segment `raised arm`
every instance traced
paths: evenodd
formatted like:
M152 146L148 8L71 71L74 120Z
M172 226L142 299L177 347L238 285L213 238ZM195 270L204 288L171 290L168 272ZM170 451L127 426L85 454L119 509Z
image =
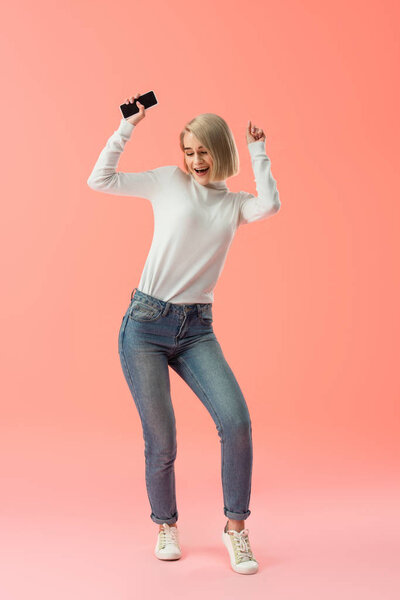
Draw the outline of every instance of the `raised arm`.
M276 183L271 171L271 162L266 153L265 146L266 137L262 129L255 127L249 119L247 125L246 138L254 172L257 192L257 197L247 192L241 192L239 225L262 220L267 218L273 215L279 211L281 205Z
M158 167L154 169L142 172L126 173L116 171L121 154L123 151L126 143L131 137L133 131L136 126L127 121L125 118L121 118L120 124L118 128L111 136L102 150L92 171L87 181L88 186L92 189L98 191L111 194L134 196L151 199L151 197L157 190L161 182L162 177L166 174L165 170L171 169L171 167Z
M251 158L253 171L254 172L257 192L257 197L247 192L242 192L240 224L244 224L265 219L273 215L279 211L281 205L276 182L271 172L271 162L265 151L265 141L257 141L249 143L248 147Z

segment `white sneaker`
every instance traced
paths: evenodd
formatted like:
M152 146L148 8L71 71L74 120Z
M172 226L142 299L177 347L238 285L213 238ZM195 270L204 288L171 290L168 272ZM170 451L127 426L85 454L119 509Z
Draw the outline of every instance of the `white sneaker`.
M228 530L228 525L229 521L228 520L222 534L222 539L229 553L232 570L242 574L252 574L257 572L259 565L252 552L248 536L249 530L246 528L238 532L234 530Z
M173 560L178 559L182 556L179 539L179 534L177 526L170 526L166 523L162 523L163 529L158 532L157 541L154 552L156 557L163 560Z

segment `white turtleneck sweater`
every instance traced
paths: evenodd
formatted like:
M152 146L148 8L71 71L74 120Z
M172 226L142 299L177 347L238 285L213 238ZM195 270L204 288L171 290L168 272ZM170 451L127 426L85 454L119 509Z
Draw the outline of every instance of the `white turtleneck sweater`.
M137 289L161 300L176 303L211 303L214 298L213 291L223 268L228 251L239 225L263 220L278 212L280 203L276 182L271 173L271 162L265 151L265 140L248 143L258 196L243 191L231 192L224 180L205 184L198 183L194 177L177 166L162 166L144 172L128 173L116 171L120 156L135 127L123 117L118 128L107 141L87 181L90 188L105 193L144 198L151 202L154 215L154 232L152 242Z

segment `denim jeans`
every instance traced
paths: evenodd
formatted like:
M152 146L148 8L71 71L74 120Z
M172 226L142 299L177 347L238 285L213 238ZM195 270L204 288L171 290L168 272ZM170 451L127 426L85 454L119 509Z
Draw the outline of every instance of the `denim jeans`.
M253 456L251 420L246 402L238 383L224 356L219 343L213 331L212 303L179 304L163 301L134 288L128 308L122 320L118 340L119 354L123 372L140 417L143 432L144 446L146 487L151 509L150 519L159 524L165 523L172 524L178 520L176 497L174 464L177 452L176 425L170 390L169 366L178 373L206 407L215 423L221 443L221 474L225 517L244 521L250 514L249 506L250 498Z

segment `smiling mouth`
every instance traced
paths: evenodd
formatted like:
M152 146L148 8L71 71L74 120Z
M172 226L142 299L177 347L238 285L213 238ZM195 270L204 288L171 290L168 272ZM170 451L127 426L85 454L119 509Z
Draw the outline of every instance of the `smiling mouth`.
M202 175L200 174L205 174L209 169L209 167L201 169L194 169L197 174Z

